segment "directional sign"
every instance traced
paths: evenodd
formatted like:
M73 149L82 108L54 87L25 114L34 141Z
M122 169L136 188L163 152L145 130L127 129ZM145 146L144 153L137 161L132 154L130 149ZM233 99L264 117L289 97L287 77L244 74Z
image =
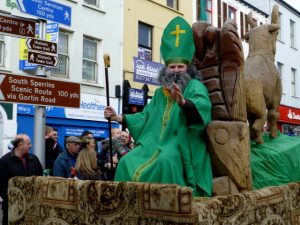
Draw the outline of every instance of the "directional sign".
M46 41L37 39L29 38L26 42L27 47L31 50L33 50L37 51L50 53L55 54L57 54L57 43L51 42Z
M71 7L49 0L17 0L18 6L19 4L19 9L23 12L34 16L59 23L69 26L71 26Z
M35 64L42 65L42 66L57 67L59 63L58 58L57 56L53 55L43 54L45 53L34 52L29 50L28 53L28 62Z
M0 101L18 103L35 104L39 105L69 107L80 108L80 84L76 83L61 81L54 80L43 78L39 78L28 76L24 76L0 73Z
M32 70L36 69L38 65L30 63L27 61L28 55L28 48L26 44L27 39L22 38L20 39L19 40L20 45L19 52L19 70ZM51 22L46 24L46 41L48 41L58 43L59 26L58 23ZM36 34L38 34L39 25L37 23L36 30Z
M7 34L24 37L35 37L36 24L35 21L32 20L22 19L10 16L5 16L1 14L0 15L0 33L2 32Z

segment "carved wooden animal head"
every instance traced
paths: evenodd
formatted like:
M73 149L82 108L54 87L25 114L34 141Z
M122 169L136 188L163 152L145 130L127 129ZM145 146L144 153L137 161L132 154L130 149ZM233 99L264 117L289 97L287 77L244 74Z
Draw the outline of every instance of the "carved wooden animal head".
M245 37L244 35L245 40L249 42L249 55L254 54L258 52L275 56L276 50L276 40L278 33L279 28L280 30L278 11L278 5L274 5L272 10L271 23L272 24L266 24L258 26L257 25L255 21L253 20L251 11L247 16L247 20L250 25L251 29L247 34L246 32Z

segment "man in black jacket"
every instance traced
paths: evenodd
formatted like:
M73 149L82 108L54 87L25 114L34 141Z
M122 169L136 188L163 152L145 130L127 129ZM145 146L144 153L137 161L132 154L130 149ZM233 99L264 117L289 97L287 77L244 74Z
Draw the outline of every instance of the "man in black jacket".
M57 130L49 126L46 126L45 137L45 155L46 159L45 164L45 169L47 169L49 174L47 174L53 176L53 169L54 163L60 152L61 154L62 150L59 145L57 141L58 137L58 133Z
M0 160L0 195L3 199L2 207L3 209L3 225L8 225L8 195L7 197L8 185L9 179L16 176L41 176L43 173L43 169L41 164L38 158L34 155L28 152L32 146L30 139L28 135L24 134L20 134L16 136L13 142L14 149L3 156Z

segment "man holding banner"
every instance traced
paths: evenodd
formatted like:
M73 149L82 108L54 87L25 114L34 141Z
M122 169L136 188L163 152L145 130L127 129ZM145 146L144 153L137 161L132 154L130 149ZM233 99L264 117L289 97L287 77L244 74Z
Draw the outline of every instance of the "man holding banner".
M195 50L192 30L189 24L181 17L176 17L167 25L162 36L161 51L166 67L161 70L159 80L161 87L157 89L150 103L144 108L143 112L129 115L118 115L112 107L106 107L104 114L106 118L122 123L127 125L130 133L135 141L136 147L119 161L115 177L115 181L151 182L176 184L183 186L190 187L193 191L193 196L211 196L212 190L212 178L211 163L209 155L207 151L204 139L205 127L211 120L211 104L207 89L199 80L195 79L199 74L190 64L192 60Z

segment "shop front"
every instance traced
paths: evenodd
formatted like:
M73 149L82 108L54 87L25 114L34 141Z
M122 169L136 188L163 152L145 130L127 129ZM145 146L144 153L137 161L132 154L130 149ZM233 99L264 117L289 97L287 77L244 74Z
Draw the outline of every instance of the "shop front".
M278 123L278 126L281 132L284 134L292 136L300 136L300 109L288 106L280 105L279 109L280 115Z
M65 139L69 136L75 136L79 137L85 130L91 131L94 135L99 147L101 146L99 142L109 136L108 129L108 125L107 121L104 117L104 109L106 105L106 97L97 95L82 93L80 103L80 109L74 108L46 107L46 125L57 129L58 133L58 141L61 146L65 146ZM17 121L18 125L17 132L20 133L25 133L31 137L32 141L34 136L33 130L34 124L34 106L32 105L18 104L17 109ZM119 111L119 104L118 99L110 98L110 103L112 107ZM112 123L112 128L119 127L119 124L115 123ZM102 149L98 149L99 151Z

